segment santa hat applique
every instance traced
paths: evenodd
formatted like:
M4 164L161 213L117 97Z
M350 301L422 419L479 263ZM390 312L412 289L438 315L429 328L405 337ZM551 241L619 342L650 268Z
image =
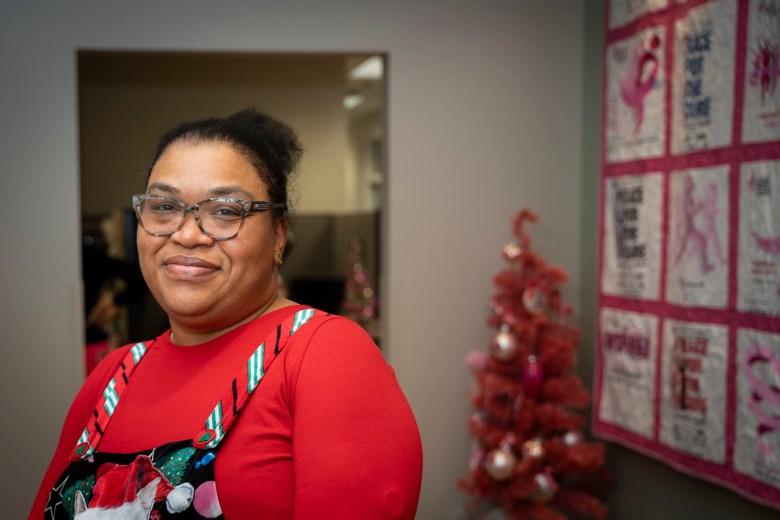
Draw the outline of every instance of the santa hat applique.
M139 455L130 465L121 465L113 463L105 463L98 469L96 482L93 488L93 496L89 503L89 508L101 507L106 508L114 508L126 503L135 502L139 491L156 478L160 477L155 496L155 502L165 499L173 488L163 474L153 466L151 459L145 455Z

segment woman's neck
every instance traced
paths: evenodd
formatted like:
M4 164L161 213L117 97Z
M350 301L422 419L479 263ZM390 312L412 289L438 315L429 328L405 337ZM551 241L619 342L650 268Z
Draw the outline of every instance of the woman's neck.
M181 346L189 346L205 343L221 336L251 321L276 310L296 304L286 298L274 294L274 296L264 305L241 320L223 328L207 330L190 327L183 323L170 319L171 328L170 341L175 344Z

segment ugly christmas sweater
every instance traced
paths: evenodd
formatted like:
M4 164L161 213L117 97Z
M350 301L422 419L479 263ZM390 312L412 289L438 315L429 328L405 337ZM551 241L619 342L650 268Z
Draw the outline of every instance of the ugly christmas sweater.
M419 494L422 462L420 440L415 420L390 368L366 333L355 324L340 317L326 317L301 328L274 360L219 445L212 467L222 513L227 520L250 518L303 520L314 519L414 519ZM281 322L305 308L294 306L276 310L204 344L184 347L170 343L170 330L146 345L146 352L133 372L102 436L97 452L134 453L197 436L225 391L264 338L272 334ZM110 380L133 345L113 351L89 377L71 406L53 459L47 471L29 517L39 519L51 505L50 492L71 462L70 458Z

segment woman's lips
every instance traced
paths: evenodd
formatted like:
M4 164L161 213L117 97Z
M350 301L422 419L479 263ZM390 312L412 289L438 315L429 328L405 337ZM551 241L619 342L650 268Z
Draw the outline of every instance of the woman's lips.
M191 279L210 275L218 270L218 266L197 257L176 256L163 261L164 268L168 274L176 278Z

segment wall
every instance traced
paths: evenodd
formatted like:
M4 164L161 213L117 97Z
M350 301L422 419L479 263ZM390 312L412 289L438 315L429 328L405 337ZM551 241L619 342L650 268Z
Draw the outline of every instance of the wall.
M610 496L611 518L638 520L665 520L702 518L713 519L749 518L753 520L766 520L778 518L778 512L750 501L722 487L683 474L662 463L615 444L608 444L608 468L614 481ZM598 195L598 182L600 169L601 125L601 104L604 32L604 0L590 0L585 15L585 29L583 99L583 160L580 270L582 283L579 301L583 336L581 352L581 368L590 384L593 364L597 293L596 266L596 255Z
M418 419L425 450L424 481L418 519L445 520L464 501L455 488L455 479L464 473L469 450L467 393L471 380L462 360L469 349L484 347L489 335L483 324L493 274L503 266L499 249L510 239L507 220L519 207L532 206L542 217L534 229L537 250L572 274L565 296L570 302L579 290L581 156L582 0L407 2L344 0L277 3L238 0L225 6L201 0L156 2L108 3L81 0L64 5L47 1L5 4L0 22L0 154L2 158L3 196L0 213L3 244L0 254L3 347L0 351L0 393L7 422L4 463L14 474L0 490L4 518L23 518L54 447L60 424L80 381L79 205L76 72L76 49L147 50L387 52L389 65L388 106L388 175L383 222L386 230L383 254L387 352Z

